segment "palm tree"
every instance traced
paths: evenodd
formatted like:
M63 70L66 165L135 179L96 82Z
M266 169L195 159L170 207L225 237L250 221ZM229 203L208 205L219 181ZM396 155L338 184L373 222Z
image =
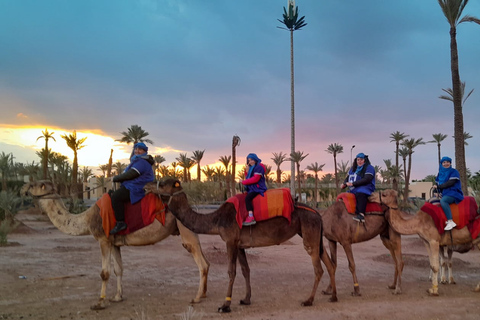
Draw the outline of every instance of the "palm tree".
M280 168L281 164L287 160L287 155L282 152L279 153L273 152L273 158L271 158L276 166L277 166L276 173L276 183L280 184L282 182L281 178L282 174L282 170Z
M236 187L235 183L236 177L235 179L236 173L236 147L240 145L241 141L240 137L238 135L234 135L232 139L232 174L231 185L232 197L235 193L236 195Z
M437 144L438 154L438 163L440 163L441 157L441 143L448 135L440 133L438 133L432 135L434 139L434 140L426 142L429 143L435 143Z
M213 179L215 174L215 170L214 168L210 168L208 165L202 169L202 171L205 176L208 182L209 181L213 181Z
M454 111L454 125L455 147L455 156L456 168L459 172L462 186L462 190L464 194L468 194L468 189L466 168L465 155L463 115L461 89L461 81L459 71L459 66L458 51L456 37L456 28L460 23L467 22L474 22L480 25L480 19L467 15L462 18L462 13L465 7L468 3L468 0L438 0L440 6L450 26L450 48L451 64L452 88Z
M188 182L189 181L189 177L190 171L189 171L194 164L194 161L186 155L188 154L186 153L180 153L179 157L176 158L177 161L179 166L183 168L183 178L184 182Z
M80 175L82 179L83 182L86 183L88 182L88 178L94 175L92 169L89 168L85 166L80 171Z
M153 141L149 139L145 138L150 134L141 128L143 127L137 125L133 125L125 131L121 132L122 136L122 138L115 141L117 141L125 143L127 143L127 145L131 143L135 145L136 143L141 142L148 143L153 145ZM133 156L133 150L132 150L130 158Z
M112 165L112 168L114 168L116 172L116 175L118 175L124 172L127 167L127 164L122 163L119 161L118 161Z
M231 156L221 156L219 159L220 162L224 165L225 169L225 175L226 185L227 197L230 197L232 194L230 188L230 173L229 169L231 158Z
M108 164L102 164L104 165L100 165L98 166L101 171L102 171L102 176L105 176L108 168Z
M11 153L6 154L6 153L2 151L0 155L0 172L2 176L2 191L6 191L7 189L7 175L9 175L13 165L13 154Z
M395 141L396 147L395 151L396 159L395 157L396 161L395 164L397 169L396 172L400 172L399 167L399 148L400 142L410 136L403 133L401 133L398 131L395 132L390 134L391 142ZM393 177L392 187L393 187L395 191L398 191L398 185L400 178L399 176L394 176L396 177Z
M425 143L422 138L417 139L413 138L409 138L411 139L405 139L402 143L402 145L406 147L408 154L408 168L406 169L405 180L404 200L405 204L408 198L409 190L409 183L411 171L412 159L412 155L414 152L414 148Z
M178 163L176 162L172 162L171 165L173 169L172 174L173 178L176 178L176 171L177 171L176 169L178 165Z
M157 180L159 179L158 175L160 174L159 171L160 171L161 163L165 162L166 160L163 156L159 155L155 155L154 157L155 165L154 163L155 170L155 174L157 178Z
M201 161L204 155L205 150L201 151L199 150L195 150L197 151L193 151L193 155L192 158L195 163L196 165L197 163L197 180L200 181L201 181L201 171L202 173L201 166Z
M112 175L111 173L113 161L113 151L115 150L111 149L110 154L109 160L108 162L107 173L107 177L111 177Z
M290 30L290 60L291 82L291 151L290 153L291 155L295 153L295 119L294 88L294 55L293 32L299 30L308 24L304 22L305 16L303 16L298 20L298 8L295 4L295 0L288 0L288 13L285 7L282 8L284 9L283 20L277 19L280 22L286 26L286 30ZM295 165L292 161L291 166L291 175L290 184L291 194L295 197ZM284 29L283 27L278 27Z
M44 151L45 152L42 163L43 169L43 179L47 179L48 158L49 149L48 148L48 141L49 139L53 139L56 142L55 138L53 136L54 132L48 132L48 130L46 127L45 131L42 131L42 136L39 136L36 141L37 141L42 138L46 139L45 140L45 144Z
M288 160L297 165L296 166L297 172L300 173L300 162L304 160L309 154L304 155L304 152L302 151L296 151L290 155L290 159ZM298 191L300 194L301 188L301 176L302 175L298 174L298 180L297 178L298 184Z
M338 165L337 163L337 168L338 172L337 173L340 179L341 177L342 179L347 176L350 168L349 163L349 161L343 162L345 161L341 161Z
M336 194L338 195L340 192L340 187L338 173L337 167L337 163L336 158L338 154L343 153L343 146L339 144L335 143L331 144L330 144L325 151L333 155L334 161L335 180L336 186Z
M76 130L74 130L72 134L66 135L60 135L66 142L68 147L73 150L74 154L73 164L72 169L72 188L71 190L72 196L75 200L78 196L77 192L78 176L78 160L77 151L85 147L83 144L87 138L87 137L82 138L77 140Z
M306 167L306 169L314 172L315 180L315 186L314 191L315 197L314 195L315 207L316 207L318 200L317 195L318 197L318 172L322 171L322 170L325 165L326 164L322 164L320 165L316 162L315 162Z

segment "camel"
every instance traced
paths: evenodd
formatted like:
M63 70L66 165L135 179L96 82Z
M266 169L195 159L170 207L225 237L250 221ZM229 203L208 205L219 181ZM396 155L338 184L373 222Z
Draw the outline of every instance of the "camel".
M439 250L441 246L449 246L464 245L477 246L480 250L480 236L473 240L467 227L460 229L455 228L448 232L440 235L435 225L433 220L427 213L420 210L414 215L407 214L399 210L398 205L397 192L390 189L372 194L369 200L381 203L388 207L388 212L387 219L391 227L397 232L404 235L418 234L425 244L428 252L431 271L431 275L432 287L426 291L432 296L438 296ZM473 291L480 292L480 282Z
M122 278L123 274L123 267L120 249L121 246L142 246L154 244L164 239L170 235L176 235L180 234L184 248L191 253L198 267L200 275L200 281L198 291L192 302L197 303L206 296L208 271L210 265L203 253L198 236L182 225L171 213L166 211L165 226L155 219L153 223L128 235L105 236L99 208L96 204L80 214L71 214L64 205L52 182L48 181L39 181L25 184L22 188L22 193L31 196L37 200L42 211L48 215L54 226L64 233L75 236L91 234L99 243L102 256L102 270L100 274L102 281L99 301L91 306L92 310L106 309L106 290L111 270L111 256L114 261L114 270L117 280L117 292L110 302L119 302L123 300Z
M394 289L393 294L401 294L401 276L404 264L401 251L401 236L389 226L384 214L365 214L365 223L359 223L353 220L351 214L349 214L343 202L337 201L325 210L321 211L324 229L324 236L328 239L331 258L336 269L337 265L337 242L343 246L345 253L347 257L350 271L352 273L354 286L353 296L361 296L360 289L356 273L356 267L353 254L352 244L367 241L379 235L384 245L389 251L394 261L395 267L394 281L392 285L388 286L389 289ZM332 290L329 286L324 293L328 293Z
M233 204L229 202L222 204L216 211L206 214L199 214L191 209L186 196L178 180L172 178L162 181L145 184L145 191L155 193L168 203L168 207L177 218L188 228L192 231L199 234L210 234L219 235L226 244L228 259L228 268L229 282L226 297L222 306L218 308L218 312L231 312L232 289L236 275L236 262L238 257L242 272L246 282L246 294L244 299L240 300L241 305L251 305L250 270L245 252L246 248L277 245L291 238L296 234L300 235L303 239L304 248L311 257L315 275L314 286L308 299L302 302L302 306L311 306L319 283L324 272L320 260L324 262L330 277L332 291L331 302L337 301L334 273L334 267L323 246L322 227L322 218L315 210L296 206L291 215L291 224L283 217L276 217L263 221L259 221L254 225L247 227L240 228L236 220L236 211Z

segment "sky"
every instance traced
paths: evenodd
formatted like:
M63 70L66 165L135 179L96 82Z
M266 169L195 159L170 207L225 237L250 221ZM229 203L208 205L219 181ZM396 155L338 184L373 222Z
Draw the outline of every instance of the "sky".
M140 125L154 142L149 149L150 154L164 156L168 165L182 152L191 157L194 150L205 150L201 165L214 165L222 155L231 155L232 136L237 135L242 139L237 151L239 165L244 164L246 154L255 153L267 164L274 165L272 152L290 154L290 32L278 27L288 0L203 0L89 0L75 1L53 0L0 0L0 152L13 153L17 162L40 161L35 152L44 147L44 139L37 140L45 128L56 134L48 147L71 158L73 153L59 135L76 131L79 138L88 137L78 155L79 165L95 167L107 163L113 147L113 160L126 163L132 147L116 142L131 125ZM324 164L323 173L334 172L333 156L325 151L330 144L337 143L344 147L344 152L338 155L338 161L348 161L359 152L368 154L372 164L385 168L384 159L395 159L395 145L389 137L395 131L403 132L413 138L431 141L437 132L449 135L442 143L442 154L454 158L453 119L453 103L439 99L443 88L451 88L449 25L436 0L379 1L297 0L296 4L307 25L294 33L296 150L308 155L301 163L302 170L312 163ZM456 27L461 81L466 81L466 91L475 90L464 106L464 130L473 136L466 147L466 163L472 173L480 171L480 45L480 26L473 23L463 23ZM421 179L438 171L436 143L430 143L415 147L412 162L412 179ZM463 13L480 17L480 0L470 0ZM291 164L285 161L281 168L288 172Z

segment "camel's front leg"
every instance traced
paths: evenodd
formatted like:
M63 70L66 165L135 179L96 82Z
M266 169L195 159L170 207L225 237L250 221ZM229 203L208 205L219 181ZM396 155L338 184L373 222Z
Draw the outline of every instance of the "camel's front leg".
M361 296L360 289L357 278L356 273L356 269L352 248L350 243L346 243L341 245L343 246L347 257L349 265L349 269L352 274L354 285L354 290L352 293L353 296Z
M240 304L245 305L250 305L251 303L251 291L250 274L250 270L247 259L246 254L244 249L239 249L239 252L238 257L242 272L246 285L246 294L244 299L240 300Z
M337 264L337 242L335 241L328 240L329 242L329 247L331 258L331 262L333 266L333 275L335 275ZM332 295L332 283L329 283L329 284L326 290L322 291L323 294L328 295ZM332 278L331 274L330 277L331 278ZM328 271L328 266L327 269ZM330 275L330 270L329 273Z
M94 305L90 307L92 310L101 310L106 308L105 300L106 298L106 291L107 285L110 275L111 262L111 258L112 244L107 240L101 240L99 241L102 257L102 270L100 275L102 280L101 291L99 301Z
M113 299L110 299L110 301L115 302L119 302L123 301L123 290L122 286L123 272L123 266L121 254L120 247L116 246L113 246L113 250L112 251L113 255L114 267L114 272L116 276L117 282L117 289L116 294Z
M447 247L447 259L448 277L448 283L451 284L456 284L456 283L453 277L452 262L453 251L451 248Z
M401 235L393 230L392 228L389 228L389 238L381 237L382 242L387 249L389 250L392 257L394 261L395 267L394 281L392 285L387 287L390 289L394 289L393 294L401 294L401 279L404 265L401 248Z
M227 243L228 268L229 282L226 296L225 301L222 306L218 308L218 312L225 313L231 312L231 308L230 308L232 296L233 286L236 275L236 264L238 252L238 247L236 242L232 243Z
M432 288L428 289L428 293L433 296L438 296L438 282L439 260L439 242L432 239L429 243L429 254L430 266L432 273Z

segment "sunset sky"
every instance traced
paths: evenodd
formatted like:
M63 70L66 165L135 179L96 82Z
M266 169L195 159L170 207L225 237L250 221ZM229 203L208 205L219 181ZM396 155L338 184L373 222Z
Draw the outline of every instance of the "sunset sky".
M232 135L239 135L242 141L237 151L240 166L248 153L255 152L265 163L273 165L272 152L290 153L290 33L279 28L286 0L205 1L183 0L91 0L75 1L53 0L1 0L0 8L0 152L13 153L17 162L40 161L34 153L44 147L44 140L35 141L47 127L57 139L49 144L53 151L73 157L60 135L76 130L79 138L87 136L86 147L79 151L79 164L94 167L107 163L112 147L114 160L126 163L131 148L115 141L130 125L140 125L154 142L150 154L165 156L167 165L182 153L205 149L202 165L217 163L218 157L231 154ZM431 142L434 133L449 134L442 144L442 154L454 158L453 127L453 103L438 99L444 88L451 88L449 26L436 0L377 1L297 0L296 4L308 25L294 33L295 65L296 149L310 155L302 162L301 170L313 162L325 163L324 172L333 172L333 157L325 151L330 143L339 143L345 148L338 161L350 161L350 153L365 152L373 164L385 167L383 159L394 159L394 143L390 143L390 134L397 131ZM480 25L464 22L456 28L461 79L466 82L466 90L476 89L464 105L465 130L473 136L466 147L467 167L473 172L480 171ZM416 148L413 157L412 179L421 179L438 171L436 144L430 143ZM480 18L480 0L471 0L463 12ZM281 168L288 172L291 163L284 163Z

